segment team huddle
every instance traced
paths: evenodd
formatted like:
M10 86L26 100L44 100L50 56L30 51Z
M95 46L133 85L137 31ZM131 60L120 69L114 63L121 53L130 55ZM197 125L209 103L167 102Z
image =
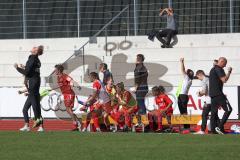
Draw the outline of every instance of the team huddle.
M75 94L72 88L73 84L73 79L69 76L63 72L63 65L55 65L55 72L58 77L58 84L60 88L64 98L64 102L67 111L72 118L73 122L73 126L72 130L78 130L86 132L91 120L93 121L94 131L101 132L99 119L103 118L102 119L105 126L108 130L110 129L109 116L115 121L117 126L114 130L115 133L118 129L124 131L128 131L132 129L132 116L137 114L139 109L138 105L136 100L130 91L126 90L123 82L117 83L115 86L111 73L106 75L103 81L100 80L98 73L92 71L89 75L90 80L92 84L93 93L88 97L87 101L81 103L81 102L76 95L76 99L84 106L80 110L84 111L88 111L86 118L83 124L73 112L72 109L74 106ZM152 90L153 95L155 96L155 102L158 107L154 110L148 113L150 124L151 130L154 130L153 123L153 117L157 117L158 127L157 131L162 131L163 128L162 123L162 117L167 117L169 121L169 125L171 124L170 120L171 114L173 114L172 102L170 98L165 94L165 90L163 86L155 86ZM101 64L99 68L106 66L106 64Z
M134 73L135 87L133 91L127 90L123 82L115 83L112 74L108 69L107 64L103 63L99 65L99 71L103 73L103 78L101 81L97 72L90 72L89 77L92 84L92 94L89 95L86 101L81 101L74 91L73 87L81 88L71 77L64 72L64 66L60 64L55 65L55 69L54 73L58 79L55 87L48 91L59 89L62 93L66 110L73 122L72 130L84 132L88 130L90 122L92 122L94 131L101 132L102 130L101 124L104 125L105 130L110 130L114 132L119 131L135 131L134 126L142 124L141 116L145 116L148 121L150 131L159 132L163 132L163 118L167 119L167 129L172 130L171 117L173 114L173 103L166 92L164 86L155 86L151 88L154 99L154 109L147 112L144 99L148 92L148 72L143 63L145 58L142 54L138 54L136 58L136 66ZM195 76L191 69L185 69L184 60L183 58L180 59L181 69L184 78L179 84L176 95L178 98L178 106L181 115L187 115L188 93L194 79L198 79L202 81L202 90L197 93L199 97L204 96L204 106L202 116L202 127L198 134L204 134L208 117L210 112L212 113L211 118L211 129L212 133L224 134L224 126L232 110L228 101L222 91L223 85L229 78L232 69L230 67L227 76L223 69L226 65L227 61L225 57L220 57L211 70L208 78L202 70L197 71ZM24 127L19 131L30 131L29 122L28 109L32 106L34 113L34 121L33 128L38 127L38 131L44 131L40 103L42 97L39 93L40 83L40 71L41 63L37 56L43 55L43 45L32 49L28 60L25 66L21 64L15 64L14 66L19 72L25 76L24 83L26 89L18 93L24 93L28 97L23 108L23 112L25 123ZM79 110L86 112L86 118L83 122L73 111L75 99L83 106ZM225 112L221 121L218 117L218 109L220 106ZM183 129L190 129L190 125L185 124ZM112 129L112 124L109 119L114 120L114 129ZM133 117L137 117L137 123L133 123Z
M92 85L93 93L88 97L87 101L83 102L80 101L76 95L76 99L83 105L80 110L84 111L88 111L84 123L78 120L77 116L71 110L74 106L74 100L75 94L71 87L72 82L72 78L67 75L63 72L63 65L56 65L55 68L56 68L55 72L58 76L58 83L60 87L61 91L64 96L64 103L67 109L67 111L72 118L73 122L73 126L72 130L78 130L86 132L89 125L92 119L94 130L98 132L101 131L99 119L103 118L102 119L106 129L110 130L111 127L109 121L109 116L116 122L116 126L113 131L115 132L119 130L124 131L131 131L133 123L132 120L133 115L137 115L139 108L136 100L131 92L125 89L123 82L117 83L115 86L111 73L108 74L107 73L102 82L99 78L99 74L95 72L91 72L89 75ZM165 94L165 90L163 86L156 86L152 88L152 92L155 97L155 101L158 106L156 109L148 113L150 124L151 130L154 131L153 122L153 117L157 117L158 125L157 131L162 131L163 128L162 123L162 117L167 117L169 121L169 126L171 123L169 117L173 114L172 103L171 99ZM106 64L100 64L100 71L101 67L105 68Z

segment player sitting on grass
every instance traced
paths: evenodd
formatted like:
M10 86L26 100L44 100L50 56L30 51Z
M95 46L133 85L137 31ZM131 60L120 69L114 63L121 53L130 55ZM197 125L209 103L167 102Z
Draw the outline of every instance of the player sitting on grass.
M129 91L125 90L123 82L119 83L116 86L117 95L116 96L118 100L118 105L122 107L121 108L119 111L124 117L125 121L124 127L124 131L128 131L132 126L132 115L137 113L138 109L137 103L135 99L131 93Z
M157 119L158 127L156 131L159 132L160 132L163 130L162 119L164 117L166 118L169 125L171 125L171 115L173 114L173 110L172 105L173 103L169 97L165 93L165 89L163 86L159 86L159 87L156 86L152 88L152 93L155 97L155 103L157 106L158 107L154 110L148 113L149 123L150 128L153 132L154 129L153 124L153 117L156 117Z
M73 124L72 131L77 131L79 127L80 129L81 127L81 123L79 119L77 118L76 114L73 113L74 102L75 98L75 94L72 88L73 86L74 88L74 82L72 78L63 72L64 70L64 69L63 65L60 64L56 65L55 66L55 74L57 75L57 79L58 87L54 89L60 88L61 91L64 97L64 102L66 109L67 112L70 116L73 121Z
M108 129L108 125L107 122L108 117L112 111L111 102L110 98L103 84L99 79L99 77L98 73L94 72L91 72L89 76L91 82L93 82L92 89L93 87L93 93L90 97L84 104L85 106L90 103L90 104L97 99L97 101L94 105L94 108L100 110L98 109L102 109L104 111L103 116L104 123Z

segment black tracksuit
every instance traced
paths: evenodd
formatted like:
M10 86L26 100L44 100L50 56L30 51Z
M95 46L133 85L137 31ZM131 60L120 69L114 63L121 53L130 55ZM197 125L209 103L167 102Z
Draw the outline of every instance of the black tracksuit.
M215 132L215 128L217 125L218 119L218 109L220 106L224 110L224 114L220 122L219 126L220 130L224 132L224 125L228 119L232 111L232 108L226 96L224 95L223 90L223 83L220 78L226 75L223 69L223 68L220 67L216 65L211 70L209 76L209 94L211 98L211 129L214 134Z
M34 113L35 118L40 118L41 116L40 96L39 92L41 80L40 75L40 71L41 63L37 55L30 55L27 62L26 63L25 69L19 68L17 66L17 71L24 75L28 80L28 90L29 94L27 99L24 105L23 110L24 119L27 124L29 122L28 111L31 106L32 106Z

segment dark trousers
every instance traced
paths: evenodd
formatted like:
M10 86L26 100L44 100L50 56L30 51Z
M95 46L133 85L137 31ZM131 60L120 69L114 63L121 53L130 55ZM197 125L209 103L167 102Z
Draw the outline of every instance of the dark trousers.
M137 88L136 92L136 96L137 104L139 108L138 113L141 115L147 114L146 113L145 98L148 92L148 86L141 86Z
M204 131L206 130L206 128L208 116L211 110L211 106L212 105L208 104L205 103L203 108L202 115L202 121L201 130Z
M28 111L30 108L32 106L35 118L40 118L41 116L41 112L40 99L40 95L29 94L27 99L25 103L22 111L23 113L25 123L29 123L29 118Z
M176 30L168 29L163 29L165 30L160 31L156 36L159 41L164 45L165 45L169 46L173 36L177 34L177 31ZM162 38L165 37L168 39L166 41Z
M182 94L180 94L178 98L178 104L179 110L181 115L187 115L188 114L187 111L187 106L189 99L188 95ZM184 128L186 129L190 128L190 125L188 124L184 124Z
M220 106L224 110L224 114L219 124L219 129L220 127L221 131L224 131L224 125L228 119L232 111L232 108L228 100L225 95L218 95L220 96L211 97L211 120L210 118L211 124L211 130L214 134L215 130L216 125L217 127L218 117L218 109Z
M202 114L202 121L201 130L204 131L206 130L206 127L209 114L211 111L211 104L208 104L204 103ZM220 121L218 115L217 118L217 127L219 125Z

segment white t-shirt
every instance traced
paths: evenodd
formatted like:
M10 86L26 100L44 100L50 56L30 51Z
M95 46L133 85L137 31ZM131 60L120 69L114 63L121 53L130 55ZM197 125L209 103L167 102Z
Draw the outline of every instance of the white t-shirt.
M180 94L183 94L188 95L189 90L192 84L192 80L185 74L184 75L184 80L183 80Z
M201 81L201 85L202 87L201 92L204 92L205 94L204 98L204 102L208 103L206 104L211 104L211 99L209 95L209 78L207 77L203 77L205 78Z
M93 89L94 89L100 92L99 93L98 99L100 103L100 104L104 104L109 102L110 100L110 98L108 94L105 89L105 88L102 83L98 80L95 80L93 83Z

